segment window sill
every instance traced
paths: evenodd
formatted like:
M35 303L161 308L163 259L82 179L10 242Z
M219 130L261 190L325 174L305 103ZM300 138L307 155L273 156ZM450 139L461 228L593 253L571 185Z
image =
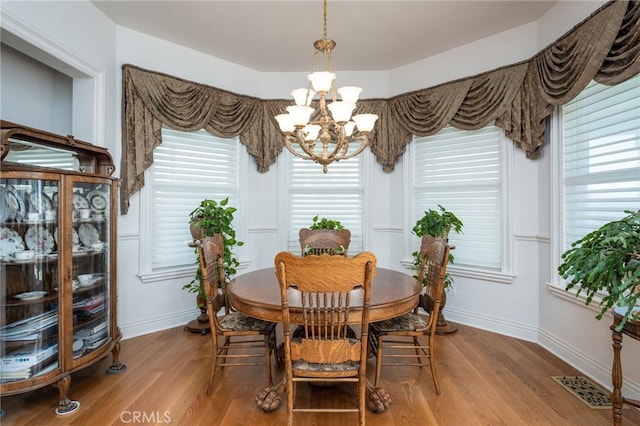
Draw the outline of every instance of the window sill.
M187 279L190 281L195 275L197 268L195 264L186 266L165 269L156 271L141 273L137 275L143 284L148 284L170 280L177 279ZM241 261L239 266L237 268L238 271L243 270L248 268L251 262L249 261Z
M599 313L601 310L600 302L602 301L602 298L596 295L593 299L589 305L586 305L586 297L583 292L577 296L577 290L573 289L567 291L564 286L556 283L546 282L547 289L555 296L582 307L586 308L595 312Z
M177 267L164 270L141 273L137 275L143 284L149 284L164 281L175 279L192 279L194 276L197 269L195 265L191 265L189 266Z

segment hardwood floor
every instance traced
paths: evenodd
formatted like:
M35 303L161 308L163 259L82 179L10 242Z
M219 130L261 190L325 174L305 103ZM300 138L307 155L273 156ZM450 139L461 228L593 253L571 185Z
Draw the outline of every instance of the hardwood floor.
M1 425L122 425L126 424L215 425L283 425L286 417L283 406L272 412L262 412L254 403L256 393L265 383L263 367L227 368L218 372L211 397L205 395L209 364L210 338L176 328L123 341L120 358L128 367L125 374L106 376L104 371L110 363L110 357L72 376L70 397L81 402L80 410L68 416L57 416L54 412L58 399L57 389L49 387L23 394L2 397L2 407L6 413ZM436 396L428 368L400 367L384 369L380 380L393 399L390 409L380 415L368 411L367 424L372 426L417 425L469 426L478 425L578 425L583 426L612 424L611 410L590 408L552 380L550 376L582 374L536 344L515 339L460 325L457 333L437 337L438 372L442 393ZM339 404L354 395L351 386L325 387L300 385L298 393L301 399L328 404ZM357 425L357 414L322 415L301 413L294 418L301 425ZM640 410L624 409L623 425L640 425ZM274 379L279 379L283 373L274 364ZM374 359L369 360L370 377L374 370Z

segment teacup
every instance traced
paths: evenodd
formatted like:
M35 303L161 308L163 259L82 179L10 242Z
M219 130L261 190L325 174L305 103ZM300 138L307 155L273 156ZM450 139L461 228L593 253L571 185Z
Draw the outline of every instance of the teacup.
M31 250L25 250L18 252L14 253L14 258L17 260L29 260L34 258L35 256L35 252Z
M77 279L80 284L88 284L92 281L93 277L93 274L82 274L77 276Z
M34 212L29 212L27 215L27 220L30 222L36 222L40 220L40 213Z
M91 244L91 246L92 250L97 251L101 251L104 247L104 242L100 241L98 241Z
M92 210L90 209L79 209L80 219L84 220L89 219L90 219Z
M56 212L53 210L46 210L45 213L45 219L46 221L50 221L55 220L56 216Z

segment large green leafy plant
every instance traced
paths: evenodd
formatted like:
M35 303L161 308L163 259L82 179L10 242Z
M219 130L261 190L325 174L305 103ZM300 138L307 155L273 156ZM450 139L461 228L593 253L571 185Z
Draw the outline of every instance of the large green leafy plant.
M189 219L190 225L198 227L201 232L200 238L221 234L223 238L224 248L224 253L223 260L226 278L228 278L236 274L239 263L232 250L236 246L242 246L244 242L236 240L236 233L233 225L234 213L238 210L234 207L228 205L229 201L228 197L219 202L209 199L203 199L198 207L189 214ZM203 296L204 294L201 282L202 276L202 272L199 265L194 278L190 283L183 286L183 290ZM198 252L198 248L196 248L196 263L199 263Z
M326 229L329 230L341 230L345 228L340 221L325 218L321 218L317 215L312 219L312 223L309 227L310 230Z
M429 209L421 218L417 220L412 230L415 235L421 238L425 235L430 235L434 237L448 238L450 232L460 233L464 224L454 213L447 210L442 206L438 204L438 210ZM412 252L413 259L414 257L413 269L418 270L421 261L419 251ZM452 285L453 281L449 274L446 274L444 286L446 288ZM449 264L454 262L454 257L450 252L448 260Z
M558 269L559 274L567 281L566 290L577 288L576 296L584 292L586 296L586 305L590 304L595 297L601 297L600 305L602 309L596 318L601 320L605 313L615 306L627 307L626 312L618 327L619 332L629 318L637 321L640 317L640 311L637 306L640 289L640 210L635 212L625 211L628 215L621 219L607 223L572 244L570 249L562 254L562 262Z

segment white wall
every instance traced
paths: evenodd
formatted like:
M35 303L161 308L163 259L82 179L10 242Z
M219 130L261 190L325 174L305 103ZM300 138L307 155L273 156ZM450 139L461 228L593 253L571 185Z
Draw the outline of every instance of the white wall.
M72 122L72 79L57 71L2 43L0 47L0 76L0 116L4 120L15 122L31 127L44 128L52 132L60 134L71 134Z
M595 312L576 303L573 297L559 297L547 287L547 283L558 280L553 270L551 150L547 144L538 160L527 160L523 152L515 150L512 155L512 241L514 282L506 284L483 278L464 276L455 277L455 294L448 298L445 313L448 319L539 342L608 387L611 361L609 319L599 322L594 319ZM268 98L287 98L294 80L304 82L304 75L260 73L143 34L109 24L99 12L87 3L44 4L1 2L3 17L8 13L30 31L55 42L54 48L83 59L95 69L104 71L104 110L99 119L105 128L106 141L119 166L121 65L127 63L240 93ZM388 72L338 74L340 84L356 83L364 88L363 97L384 97L433 85L527 59L591 13L603 2L560 2L539 21ZM144 285L138 277L141 240L140 194L133 196L129 214L119 219L118 258L119 284L119 323L126 337L184 324L195 316L193 296L180 290L185 279L169 279ZM382 266L401 270L400 260L409 256L403 244L403 236L409 225L405 222L403 186L404 161L400 159L393 173L387 173L367 154L371 196L367 249L376 252ZM247 228L242 230L245 245L241 258L250 270L271 266L273 254L285 246L280 237L279 206L276 192L281 180L277 162L266 174L258 174L250 160L246 175L245 207L241 213ZM626 392L637 393L640 374L639 362L623 351ZM638 343L625 342L627 352L637 351Z

